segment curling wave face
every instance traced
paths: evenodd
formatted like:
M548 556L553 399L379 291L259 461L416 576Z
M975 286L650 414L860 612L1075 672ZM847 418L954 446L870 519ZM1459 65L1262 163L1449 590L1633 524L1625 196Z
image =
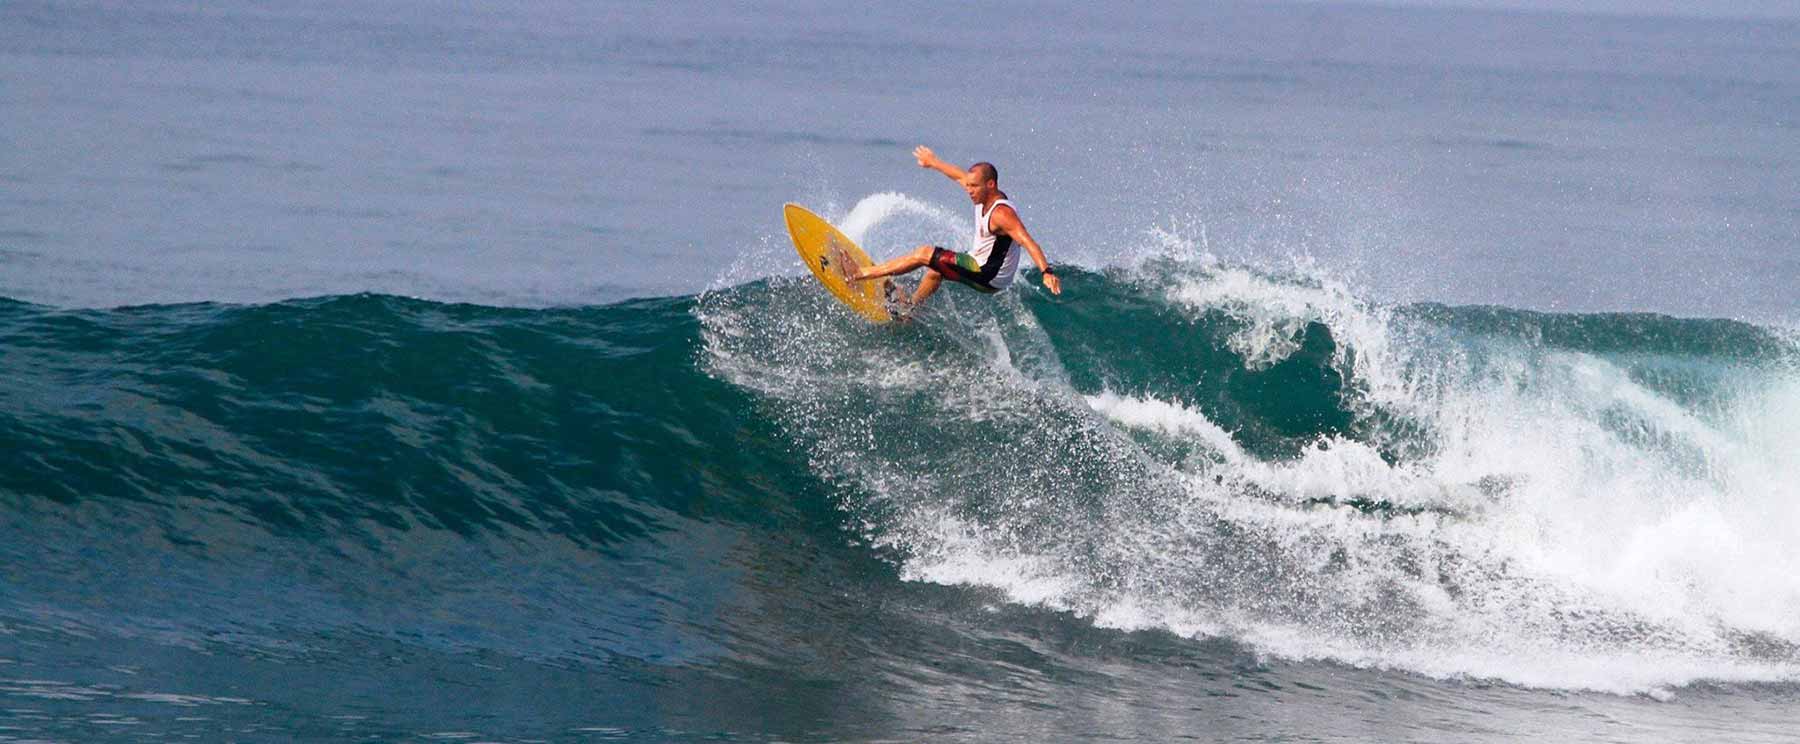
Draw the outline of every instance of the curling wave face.
M762 279L695 296L574 309L500 309L364 295L247 306L189 305L74 312L1 301L0 494L8 507L0 615L185 643L228 639L270 650L343 629L452 650L495 649L530 657L634 659L647 664L792 660L787 628L831 626L866 609L831 597L891 596L899 586L969 586L1018 606L1066 611L1099 628L1150 629L1241 644L1261 655L1556 688L1642 693L1702 680L1791 682L1800 668L1799 464L1800 379L1794 342L1777 330L1728 321L1373 304L1318 272L1267 272L1202 259L1099 274L1071 268L1066 295L942 293L919 323L878 330L850 316L803 278ZM760 569L800 544L831 568Z
M1270 273L1201 259L1079 278L1061 303L1028 292L991 301L953 296L931 321L892 333L871 333L822 305L784 298L781 284L710 296L700 304L708 371L756 394L763 410L808 453L812 470L836 486L871 542L892 548L905 579L996 587L1014 601L1071 611L1102 626L1232 638L1278 658L1323 659L1449 678L1495 678L1529 686L1641 693L1700 680L1790 680L1800 668L1800 558L1800 465L1782 454L1800 445L1800 380L1793 343L1782 332L1738 323L1641 315L1560 316L1497 308L1383 307L1314 272Z

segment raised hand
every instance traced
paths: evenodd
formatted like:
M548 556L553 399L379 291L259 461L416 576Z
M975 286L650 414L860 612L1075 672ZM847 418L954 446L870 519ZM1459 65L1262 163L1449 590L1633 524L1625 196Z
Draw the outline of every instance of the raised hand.
M921 145L914 149L913 154L919 166L925 168L934 168L938 159L934 152L928 147Z

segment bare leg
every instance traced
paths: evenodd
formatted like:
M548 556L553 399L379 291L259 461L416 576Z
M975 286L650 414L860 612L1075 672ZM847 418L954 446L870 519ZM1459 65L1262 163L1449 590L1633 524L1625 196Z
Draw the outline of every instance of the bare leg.
M854 281L859 281L907 273L927 265L931 259L932 245L923 245L910 253L900 257L862 270L850 278Z
M927 269L918 286L911 300L912 307L916 308L939 288L943 278L941 273L933 269Z

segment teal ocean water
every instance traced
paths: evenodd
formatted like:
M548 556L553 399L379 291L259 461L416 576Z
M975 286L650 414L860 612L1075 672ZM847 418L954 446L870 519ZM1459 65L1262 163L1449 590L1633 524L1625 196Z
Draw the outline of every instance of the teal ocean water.
M335 2L284 4L30 0L0 3L0 741L1777 741L1800 727L1800 212L1800 24L1776 3L1720 3L1701 17L1298 3L927 5ZM958 162L987 159L1066 281L1060 298L1037 289L1035 271L996 297L948 286L913 324L868 326L821 293L787 243L780 204L813 206L878 256L970 239L965 197L907 155L919 142Z
M74 311L8 301L0 310L6 377L0 389L5 735L78 741L129 732L225 738L723 739L727 740L1173 738L1505 739L1527 730L1603 740L1785 737L1800 671L1792 541L1800 350L1786 333L1755 325L1638 314L1554 315L1486 307L1374 306L1319 280L1190 261L1135 274L1071 271L1066 296L947 294L937 313L913 325L877 329L847 313L803 277L758 281L703 295L564 309L509 309L360 294L255 305L191 304Z

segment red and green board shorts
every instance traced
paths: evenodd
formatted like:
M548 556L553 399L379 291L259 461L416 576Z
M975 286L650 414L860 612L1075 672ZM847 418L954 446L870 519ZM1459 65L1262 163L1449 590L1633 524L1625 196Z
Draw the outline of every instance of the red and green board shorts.
M1003 261L1004 255L997 251L990 258L989 265L983 266L972 256L934 245L929 263L929 267L948 279L965 284L985 293L993 293L1000 290L991 284Z

